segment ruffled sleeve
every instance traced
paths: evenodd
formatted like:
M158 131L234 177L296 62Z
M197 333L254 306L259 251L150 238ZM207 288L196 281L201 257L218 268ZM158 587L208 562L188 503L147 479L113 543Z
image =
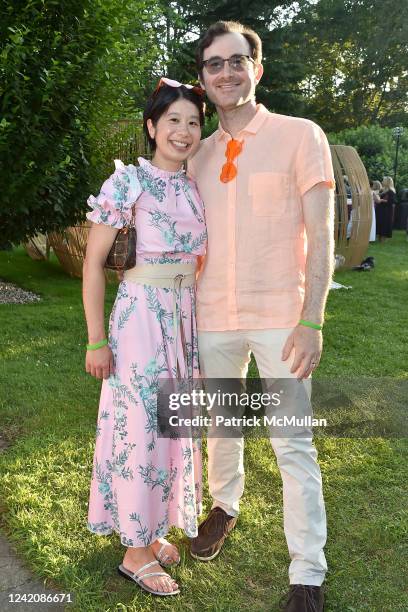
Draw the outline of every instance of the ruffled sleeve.
M88 198L87 203L93 210L86 215L87 219L98 224L102 223L120 229L130 222L132 213L132 206L141 195L142 191L138 177L136 167L132 165L125 166L121 160L114 160L115 164L115 171L103 184L99 194L96 198L92 195Z

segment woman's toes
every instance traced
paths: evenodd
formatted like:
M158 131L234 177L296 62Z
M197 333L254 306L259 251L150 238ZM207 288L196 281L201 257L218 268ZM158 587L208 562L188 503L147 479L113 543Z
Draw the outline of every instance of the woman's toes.
M175 562L179 562L180 558L177 548L173 546L171 549L171 550L167 556L169 557L171 561Z
M178 585L170 576L166 577L163 577L158 580L157 579L152 582L149 586L158 592L171 592L178 589Z
M165 589L163 589L167 592L171 592L177 589L176 583L169 577L168 579L165 579Z

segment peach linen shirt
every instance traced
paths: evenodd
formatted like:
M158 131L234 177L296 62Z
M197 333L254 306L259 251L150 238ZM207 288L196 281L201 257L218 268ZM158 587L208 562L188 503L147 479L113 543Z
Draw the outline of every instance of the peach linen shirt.
M188 172L196 181L205 206L208 235L207 251L197 284L197 317L198 329L204 331L280 328L290 328L298 323L303 305L307 241L303 217L302 196L317 183L325 182L331 189L335 186L329 145L322 129L310 120L272 113L259 103L255 116L235 138L243 142L243 150L234 162L238 171L237 178L223 184L219 178L222 167L226 160L225 154L227 143L231 138L221 127L201 143L199 150L189 162Z

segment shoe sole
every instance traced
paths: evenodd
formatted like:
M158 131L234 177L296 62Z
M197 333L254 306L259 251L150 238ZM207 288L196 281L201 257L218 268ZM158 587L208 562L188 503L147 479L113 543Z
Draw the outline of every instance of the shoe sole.
M221 550L220 548L218 551L211 556L202 557L194 553L190 550L190 554L192 557L193 558L197 560L207 562L205 561L210 561L214 559L220 554Z

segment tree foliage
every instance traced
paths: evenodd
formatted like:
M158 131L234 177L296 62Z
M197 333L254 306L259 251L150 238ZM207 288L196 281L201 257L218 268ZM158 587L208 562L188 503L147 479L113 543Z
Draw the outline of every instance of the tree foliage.
M193 58L196 38L212 23L220 19L238 20L255 29L263 40L264 64L265 71L257 90L257 99L276 112L306 116L315 120L327 130L333 131L374 123L389 126L407 123L408 107L408 72L406 59L408 55L408 20L404 17L407 7L406 0L304 0L295 2L257 0L245 2L181 0L172 7L178 14L178 24L168 45L169 71L184 81L196 78L196 71Z
M305 73L298 86L305 102L304 110L308 117L317 119L326 129L337 130L376 123L386 126L392 126L407 121L408 99L408 73L406 60L408 52L408 20L404 17L407 7L406 0L320 0L316 3L306 2L286 29L288 48L287 58L296 57L305 68Z
M2 6L0 21L0 37L2 44L0 51L0 178L2 186L0 205L1 242L16 242L38 231L46 231L73 223L83 215L85 198L89 193L90 126L108 115L109 102L117 112L122 108L128 112L126 88L129 79L135 88L146 65L144 48L154 50L147 42L154 4L146 0L128 2L93 0L7 0ZM124 29L133 31L133 56L130 50L130 36L123 54L121 33ZM132 59L136 79L131 78L130 65ZM112 84L109 69L117 78Z

